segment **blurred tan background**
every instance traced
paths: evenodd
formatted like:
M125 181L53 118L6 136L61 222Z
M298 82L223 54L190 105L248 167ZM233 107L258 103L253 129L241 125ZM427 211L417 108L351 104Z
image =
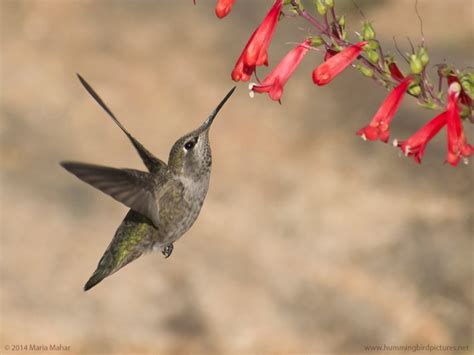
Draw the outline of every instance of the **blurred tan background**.
M128 129L157 155L165 160L175 140L200 124L232 85L229 74L246 41L273 2L238 0L229 16L222 21L214 17L214 1L199 1L119 0L1 0L1 325L0 354L10 344L69 344L72 353L137 354L253 354L294 353L317 354L363 353L365 345L472 345L473 327L473 166L445 166L445 132L433 140L420 167L389 145L362 142L354 132L368 122L387 93L370 81L349 70L327 87L317 88L311 82L311 71L321 59L320 53L310 53L286 87L281 106L262 94L250 99L244 82L221 112L211 131L214 165L209 193L196 225L176 244L172 257L166 260L158 253L142 257L85 294L82 289L128 209L61 170L57 161L68 159L120 167L143 168L137 154L121 132L78 83L74 72L80 72L99 92ZM448 60L462 67L473 65L473 1L424 0L419 3L433 64ZM357 1L375 27L386 49L394 50L392 36L396 34L402 47L408 48L405 38L419 39L419 26L412 1ZM307 25L299 19L287 19L279 24L269 54L271 66L307 34ZM407 97L393 124L392 137L406 138L432 116ZM338 0L338 7L349 16L349 28L357 31L361 20L351 1ZM472 126L466 130L472 144Z

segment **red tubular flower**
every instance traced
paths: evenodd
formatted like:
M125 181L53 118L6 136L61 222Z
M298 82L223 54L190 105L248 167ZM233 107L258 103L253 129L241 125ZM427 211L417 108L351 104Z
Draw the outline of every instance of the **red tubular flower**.
M314 83L320 86L326 85L331 81L339 74L356 59L364 47L368 42L364 41L351 46L344 49L340 52L332 56L319 66L315 68L312 75Z
M398 142L396 139L393 141L393 145L400 148L405 156L412 156L417 163L420 164L427 144L444 126L446 123L446 119L447 113L443 112L431 120L405 141Z
M309 41L305 41L288 52L278 65L274 67L267 77L259 84L250 84L249 86L251 98L254 92L261 93L267 92L272 100L279 101L283 92L283 87L300 63L310 48L310 44Z
M230 12L235 1L236 0L217 0L215 11L216 15L218 18L222 18L228 15L229 11Z
M447 129L448 145L448 155L446 161L453 166L457 166L461 157L466 159L474 153L474 149L471 145L467 143L464 133L460 117L458 105L459 95L461 87L456 81L449 86L448 93L448 102L446 114L446 118L448 130Z
M389 138L389 127L392 120L409 86L412 81L412 77L408 76L396 87L390 93L377 111L369 125L358 130L356 134L361 136L365 140L369 139L373 141L379 139L386 143Z
M268 55L267 51L277 24L280 14L283 2L282 0L276 0L274 4L267 14L263 21L251 36L239 58L236 63L231 75L234 81L248 81L255 70L256 66L264 65L268 66Z

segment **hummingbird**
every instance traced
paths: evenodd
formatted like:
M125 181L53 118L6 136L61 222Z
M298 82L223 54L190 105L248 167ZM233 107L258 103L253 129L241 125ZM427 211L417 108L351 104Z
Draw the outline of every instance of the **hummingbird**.
M132 169L121 169L79 162L65 161L60 162L61 166L81 180L106 194L130 208L100 260L95 271L84 286L85 292L109 276L147 252L160 250L166 259L173 252L173 245L182 235L188 231L198 217L209 187L212 161L211 149L209 141L209 130L219 111L234 92L235 86L231 89L200 127L178 139L172 147L167 164L152 154L124 127L105 103L84 78L77 74L80 81L86 90L107 113L129 139L147 168L148 172Z

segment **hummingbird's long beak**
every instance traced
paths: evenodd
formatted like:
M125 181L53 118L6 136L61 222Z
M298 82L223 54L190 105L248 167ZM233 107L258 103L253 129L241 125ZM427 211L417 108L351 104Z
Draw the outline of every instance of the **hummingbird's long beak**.
M201 126L198 130L199 132L203 132L209 129L215 118L220 110L233 93L235 91L236 87L234 86L227 94L223 99L213 111L207 119Z

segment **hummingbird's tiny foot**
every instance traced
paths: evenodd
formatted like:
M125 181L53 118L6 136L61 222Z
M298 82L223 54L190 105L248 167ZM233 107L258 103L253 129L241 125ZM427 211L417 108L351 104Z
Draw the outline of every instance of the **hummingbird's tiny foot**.
M174 247L173 244L169 244L162 248L162 254L166 257L164 258L168 258L172 253Z

